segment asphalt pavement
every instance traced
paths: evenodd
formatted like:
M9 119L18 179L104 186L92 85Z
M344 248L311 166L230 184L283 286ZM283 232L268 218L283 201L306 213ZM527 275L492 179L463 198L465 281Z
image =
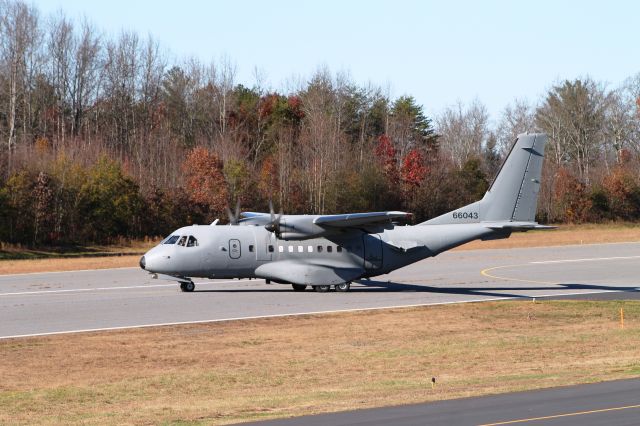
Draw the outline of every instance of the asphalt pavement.
M636 426L640 424L640 379L632 379L573 386L472 398L457 399L423 404L418 404L351 411L245 424L265 426L292 426L296 425L317 426L379 425L412 426L426 425L435 426L478 426L516 425L557 426Z
M0 276L0 338L197 322L217 321L248 318L408 306L538 297L559 297L570 295L589 297L638 298L640 291L640 242L541 248L459 251L448 252L372 280L353 285L349 293L293 292L290 286L277 284L268 285L262 280L196 280L196 292L180 293L177 283L152 279L148 273L138 268L10 275Z

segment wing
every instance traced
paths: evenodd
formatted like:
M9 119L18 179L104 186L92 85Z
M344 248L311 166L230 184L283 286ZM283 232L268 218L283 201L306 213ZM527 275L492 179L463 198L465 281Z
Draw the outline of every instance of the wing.
M401 218L406 218L412 215L409 213L394 211L390 211L388 212L373 212L331 215L327 215L317 216L313 221L314 224L323 227L345 228L352 227L358 227L375 224L390 222L394 219Z

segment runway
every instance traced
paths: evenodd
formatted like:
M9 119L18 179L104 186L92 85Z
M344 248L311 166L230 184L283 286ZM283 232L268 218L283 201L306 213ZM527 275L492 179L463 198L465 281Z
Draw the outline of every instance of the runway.
M607 425L611 426L638 425L640 417L640 402L637 397L640 391L640 379L630 379L592 384L504 394L474 398L466 398L430 403L360 410L261 422L249 424L264 426L285 426L302 425L309 426L386 425L409 426L427 425L434 426L446 425L469 426L530 425L542 426L546 425L561 426L568 425L594 426Z
M153 280L148 273L138 268L10 275L0 276L0 338L185 323L379 308L469 302L512 298L555 297L570 295L591 296L613 292L620 298L636 298L640 296L640 243L609 244L499 250L452 251L423 261L368 282L353 285L350 293L293 292L289 286L276 284L268 285L262 280L198 280L195 293L182 293L173 282Z

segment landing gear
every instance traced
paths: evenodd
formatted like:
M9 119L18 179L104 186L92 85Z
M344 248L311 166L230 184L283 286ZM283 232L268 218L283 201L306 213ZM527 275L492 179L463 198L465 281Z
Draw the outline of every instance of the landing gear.
M327 292L330 290L330 285L315 285L317 286L313 286L313 287L315 291L320 293Z
M348 292L350 289L350 282L346 282L341 284L335 285L335 290L338 292Z
M306 287L307 287L306 285L296 284L292 284L293 290L297 292L305 291Z
M180 283L180 287L181 291L186 292L193 292L195 288L195 285L192 280L187 282L182 282Z

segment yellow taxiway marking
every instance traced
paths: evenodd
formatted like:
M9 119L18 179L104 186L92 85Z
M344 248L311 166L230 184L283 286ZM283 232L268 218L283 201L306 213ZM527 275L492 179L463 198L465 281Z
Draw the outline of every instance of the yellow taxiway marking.
M595 410L583 411L553 415L513 420L501 422L491 423L480 425L481 426L492 426L512 424L519 423L531 422L535 421L559 418L566 417L584 415L607 412L614 411L618 411L627 409L640 408L640 404L636 405L631 405L627 406L617 407Z
M531 266L531 263L527 263L525 264L519 264L499 266L484 269L480 273L484 276L495 279L509 281L513 281L529 283L551 285L556 285L561 284L558 282L544 281L525 279L521 279L501 276L495 275L490 274L489 271L514 267L525 266Z
M570 263L596 261L621 260L638 259L640 256L619 256L617 257L585 258L577 259L556 260L544 261L536 261L520 264L498 266L484 269L480 273L484 276L500 280L522 282L538 284L553 285L557 285L561 284L560 282L544 281L514 278L495 275L490 274L489 271L493 271L495 270L515 267L530 266L550 264Z

